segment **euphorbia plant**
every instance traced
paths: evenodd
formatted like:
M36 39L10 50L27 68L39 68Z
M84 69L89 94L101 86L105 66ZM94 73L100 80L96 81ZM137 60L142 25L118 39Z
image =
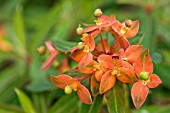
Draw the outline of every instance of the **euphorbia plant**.
M81 101L86 104L93 104L90 93L94 96L101 95L105 95L108 100L109 91L114 88L116 83L118 82L122 84L132 84L133 86L131 90L131 94L132 98L134 104L137 109L144 103L148 94L149 88L154 88L158 86L162 82L158 76L152 73L153 71L153 66L152 61L149 54L149 50L147 49L142 50L142 45L130 45L128 38L134 37L137 33L139 29L139 21L125 20L124 22L120 22L116 20L115 15L108 16L104 15L100 9L95 9L94 15L98 20L94 20L95 24L83 24L88 27L83 29L80 24L76 31L78 35L82 35L81 40L82 41L77 44L78 45L65 52L70 52L70 58L71 58L78 63L78 66L71 70L77 71L81 73L81 75L71 77L67 74L63 74L56 76L51 76L52 82L58 87L64 90L66 94L70 94L72 91L76 91ZM46 67L50 66L52 62L57 54L57 52L48 46L52 46L52 44L48 42L46 44L50 52L50 56ZM90 77L90 89L91 91L89 92L87 88L80 83ZM114 38L114 41L111 45L108 38ZM99 36L100 40L95 42L95 39ZM111 37L108 35L110 32Z

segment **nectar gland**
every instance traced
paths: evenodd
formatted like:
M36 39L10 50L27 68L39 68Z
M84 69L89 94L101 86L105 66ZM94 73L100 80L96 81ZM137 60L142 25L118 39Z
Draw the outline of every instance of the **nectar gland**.
M83 52L87 53L90 52L90 49L88 45L85 45L83 51Z

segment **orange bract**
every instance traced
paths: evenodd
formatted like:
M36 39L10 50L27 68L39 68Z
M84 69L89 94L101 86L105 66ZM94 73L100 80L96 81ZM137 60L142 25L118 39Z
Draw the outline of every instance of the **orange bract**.
M148 89L150 88L154 88L158 86L158 85L162 83L162 82L158 76L154 74L152 74L153 70L153 65L149 54L149 50L147 49L145 49L138 57L134 65L134 70L136 74L138 77L138 82L135 83L132 88L131 93L131 94L133 101L134 104L137 109L143 104L148 94ZM143 73L141 72L145 72L149 73L149 77L145 80L140 78L140 73Z
M67 75L62 74L64 75L55 76L51 76L51 79L54 84L58 87L62 89L63 89L67 86L69 86L75 91L76 91L81 101L87 104L92 104L92 100L89 92L87 88L80 84L80 82L78 80L74 79L71 77Z
M55 59L58 54L57 50L55 49L51 42L46 41L45 43L49 52L50 52L50 55L47 59L42 65L41 71L42 70L43 70L47 69L51 66Z
M81 74L73 78L68 75L62 74L58 76L51 76L52 82L58 87L65 90L67 94L71 94L72 90L76 91L81 101L87 104L92 104L92 100L89 92L87 88L80 83L85 79L90 78L90 88L93 96L97 96L99 94L107 94L106 92L113 88L117 80L119 82L133 84L133 86L131 90L131 94L133 102L136 108L139 109L144 102L148 94L149 88L154 88L161 84L162 82L158 76L154 74L152 74L153 70L153 66L148 49L142 50L143 45L130 45L128 38L134 37L137 33L139 29L139 20L126 20L123 22L119 22L116 18L114 14L109 17L105 15L101 11L94 15L99 19L93 21L97 24L83 24L88 28L83 28L79 29L79 35L83 35L80 39L81 41L77 45L66 52L71 52L70 57L78 63L77 68L71 69ZM50 52L50 56L48 58L46 62L44 62L42 68L43 70L49 68L56 57L58 53L55 49L50 42L46 42L46 46ZM109 33L111 33L111 38L114 38L114 42L109 42L110 37ZM96 37L100 37L96 44L95 40L99 38Z

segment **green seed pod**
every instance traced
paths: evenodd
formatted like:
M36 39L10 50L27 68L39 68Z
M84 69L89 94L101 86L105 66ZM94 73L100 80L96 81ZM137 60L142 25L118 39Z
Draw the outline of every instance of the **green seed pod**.
M78 35L82 35L84 30L81 26L80 24L79 26L76 30L76 32Z
M147 72L141 72L139 78L142 80L148 80L149 78L149 73Z
M132 21L130 20L126 20L125 23L126 28L127 27L131 27L132 23Z
M41 47L37 48L38 53L42 55L45 54L46 50L47 49L43 46L39 46Z
M101 9L96 9L94 12L94 16L97 18L101 16L102 14L102 13Z
M65 94L71 94L72 90L72 89L68 84L64 89Z

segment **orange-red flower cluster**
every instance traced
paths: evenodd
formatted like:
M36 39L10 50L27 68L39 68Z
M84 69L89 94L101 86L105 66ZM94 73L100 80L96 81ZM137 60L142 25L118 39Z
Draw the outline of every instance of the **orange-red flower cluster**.
M97 17L97 20L94 20L95 24L85 24L86 28L84 29L79 26L77 30L78 34L83 36L81 38L81 42L77 44L78 45L67 51L71 52L70 57L78 63L76 70L88 76L86 78L90 77L90 85L91 91L93 96L106 93L109 90L115 85L116 81L120 81L124 83L134 84L131 91L131 94L135 107L138 108L142 105L146 98L148 94L148 89L157 87L162 82L158 76L154 74L152 74L153 70L153 65L149 53L149 49L142 50L142 45L130 45L128 38L134 37L137 33L139 29L139 21L137 20L133 21L129 20L125 20L124 22L120 22L116 19L114 14L109 17L105 15L98 9L100 12L95 11L94 15ZM89 92L80 82L85 79L81 79L73 78L68 75L62 74L58 76L51 76L51 79L57 87L64 89L66 93L70 93L72 90L77 92L80 99L83 102L87 104L91 104L92 100ZM114 42L110 45L109 38L114 38ZM99 38L100 41L95 42L95 38ZM53 54L49 59L52 59Z

